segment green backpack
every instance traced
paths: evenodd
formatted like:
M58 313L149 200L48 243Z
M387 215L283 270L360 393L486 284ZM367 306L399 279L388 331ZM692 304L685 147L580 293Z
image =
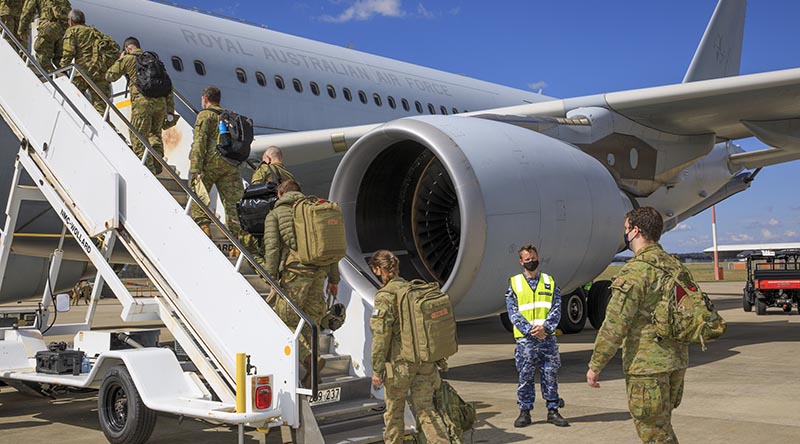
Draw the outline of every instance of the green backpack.
M118 59L121 52L120 46L114 39L98 30L92 27L93 33L92 56L86 68L89 73L99 76L104 76L113 63Z
M300 261L303 265L325 266L336 263L346 255L346 244L344 223L341 209L337 203L318 198L314 196L309 196L295 202L293 206L293 221L297 245L297 254Z
M461 398L453 387L446 381L442 380L440 387L434 393L434 406L437 412L442 419L447 430L449 441L454 444L463 444L463 434L468 430L472 430L477 418L476 414L476 410L473 404L465 401ZM423 433L418 433L418 443L426 443ZM417 431L421 430L420 424L417 424Z
M412 280L398 300L401 343L400 359L413 363L432 363L450 357L458 351L458 344L456 334L456 324L449 296L441 292L438 282L429 283L422 280Z
M706 343L714 340L721 336L727 329L727 323L719 314L706 293L702 292L689 271L681 263L677 269L666 269L658 267L665 272L661 284L663 298L657 305L652 315L652 320L659 338L668 338L681 343L692 344L701 344L702 349L706 350Z

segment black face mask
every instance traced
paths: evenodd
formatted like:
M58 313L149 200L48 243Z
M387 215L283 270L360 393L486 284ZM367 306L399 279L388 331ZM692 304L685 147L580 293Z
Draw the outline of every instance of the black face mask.
M628 236L628 234L629 232L625 233L624 233L623 237L626 249L631 249L630 244L632 240L631 238L629 241ZM635 238L637 236L634 236L634 240Z
M538 268L539 264L538 260L534 261L523 262L523 266L527 271L532 271Z

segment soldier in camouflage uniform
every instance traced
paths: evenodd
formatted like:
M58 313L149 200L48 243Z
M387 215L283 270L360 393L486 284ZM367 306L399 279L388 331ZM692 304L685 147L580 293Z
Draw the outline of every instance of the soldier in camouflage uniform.
M385 428L383 441L387 444L399 444L403 442L405 402L410 390L411 405L427 442L433 444L444 444L450 442L445 425L435 409L433 402L434 392L440 387L441 380L437 363L410 363L399 359L401 348L400 324L397 299L407 288L409 283L399 276L399 259L388 250L378 250L369 261L372 272L381 280L383 286L376 294L370 325L373 333L371 355L373 374L372 378L373 384L377 389L385 383L385 397L386 409L384 415Z
M64 67L72 63L72 59L90 76L90 80L109 98L111 91L110 83L105 79L105 72L98 72L94 51L95 40L105 38L104 34L95 28L85 24L85 14L80 10L75 9L69 12L69 27L64 35L62 57L59 66ZM87 94L96 110L102 115L105 111L106 105L102 98L93 91L82 76L75 74L72 82L82 93Z
M194 128L194 138L190 154L190 172L193 176L193 183L195 188L202 187L207 192L211 191L212 186L216 185L225 210L226 224L233 235L240 236L241 228L238 222L236 204L242 197L245 192L237 166L227 161L216 149L219 135L219 115L224 111L219 105L221 98L221 91L212 85L203 90L201 100L204 110L198 114ZM207 215L196 205L192 205L191 214L196 223L210 236L209 226L211 222Z
M673 292L674 288L664 289L658 287L666 271L680 265L677 260L665 252L658 242L663 229L662 216L652 207L640 207L626 214L624 242L636 255L620 271L611 285L612 293L607 309L605 320L597 335L586 381L591 387L598 388L599 375L621 345L623 363L630 410L638 433L643 443L679 443L671 426L671 411L680 404L683 392L685 371L688 366L688 346L666 338L658 338L652 323L651 314L666 292Z
M52 70L61 60L62 38L68 26L68 14L72 8L69 0L26 0L23 7L17 30L17 34L23 43L28 38L30 26L35 14L39 15L39 21L37 29L37 37L33 47L40 65L46 70Z
M131 102L131 124L160 156L163 157L162 128L169 115L174 115L174 98L172 93L165 97L152 98L142 95L135 86L136 80L136 57L143 53L138 39L129 36L123 44L124 49L120 57L108 70L105 74L106 81L113 83L124 75L127 79ZM134 153L141 159L145 151L144 146L131 130L130 139ZM152 155L148 155L146 163L147 168L156 175L162 171L162 165L153 159Z
M0 0L0 20L5 24L9 31L17 35L19 21L22 9L23 0ZM9 42L12 40L6 38Z
M540 372L541 390L548 412L546 421L560 427L569 426L568 421L559 414L560 398L558 391L558 370L561 364L557 341L554 333L560 321L561 313L560 289L550 275L539 272L539 259L537 250L531 243L519 249L519 260L524 272L510 278L510 284L505 294L506 304L509 318L513 325L516 342L515 361L519 376L517 395L520 414L514 423L514 427L524 427L531 424L530 411L534 408L535 396L535 375L538 368Z
M318 327L327 311L324 290L326 277L328 278L327 293L335 297L338 291L339 275L338 262L325 267L302 264L297 255L297 241L294 229L293 204L304 197L297 182L289 180L283 182L278 188L278 199L273 210L266 216L264 235L264 256L256 258L269 275L277 279L279 285L301 310L307 314ZM281 298L274 291L268 296L267 301L286 324L293 329L299 322L300 318L285 300ZM305 387L310 386L311 344L310 329L304 327L300 341L299 359L307 371L303 382ZM318 371L324 366L325 360L319 360Z

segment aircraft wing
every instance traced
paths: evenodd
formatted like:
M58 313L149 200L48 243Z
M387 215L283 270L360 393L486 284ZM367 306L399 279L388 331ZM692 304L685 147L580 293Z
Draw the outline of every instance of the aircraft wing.
M460 114L466 116L488 118L504 116L500 119L514 125L514 117L566 117L568 112L585 107L599 107L606 108L642 125L663 132L680 135L715 134L718 139L727 140L754 136L774 148L759 151L757 155L746 153L730 159L746 168L751 168L800 159L800 68L700 81L528 104ZM281 146L287 154L287 162L294 163L323 159L342 153L363 135L379 126L379 124L292 133L258 136L255 147L262 150L271 145Z

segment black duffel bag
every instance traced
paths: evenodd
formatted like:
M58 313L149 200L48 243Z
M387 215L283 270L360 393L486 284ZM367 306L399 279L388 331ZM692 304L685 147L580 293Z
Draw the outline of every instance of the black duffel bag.
M237 211L241 228L254 236L262 237L264 233L264 222L267 215L273 208L277 200L277 189L280 184L273 182L266 182L248 186L245 191L243 197L237 204Z

